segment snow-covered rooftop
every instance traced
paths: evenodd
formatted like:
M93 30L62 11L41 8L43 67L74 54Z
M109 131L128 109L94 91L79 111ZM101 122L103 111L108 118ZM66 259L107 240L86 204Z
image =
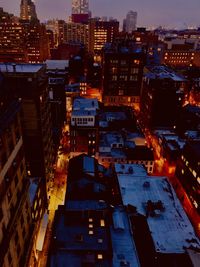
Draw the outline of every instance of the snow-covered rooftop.
M37 72L46 65L42 64L31 64L25 63L21 64L11 63L0 63L0 71L3 72L7 72L12 73L16 72L17 73L33 73Z
M67 70L65 69L69 67L69 60L46 60L47 70Z
M99 109L99 107L98 100L95 98L87 99L89 98L76 98L74 101L73 105L73 109L74 111L77 110L90 110L90 111Z
M119 228L119 223L116 222L110 227L111 235L113 250L113 267L117 267L120 266L120 262L124 261L129 263L130 265L129 266L139 267L140 265L137 254L135 245L133 240L131 234L129 223L126 213L118 208L114 211L113 215L113 219L116 220L121 221L121 226L120 231L117 227L117 223Z
M138 167L142 166L131 164L115 164L115 168L118 175L118 179L123 202L124 206L130 204L136 207L138 212L147 217L148 224L154 243L156 251L162 253L184 253L186 248L188 248L192 246L200 248L200 242L194 232L193 228L180 203L171 185L165 177L151 177L147 175L145 170ZM160 203L163 209L155 209L153 215L148 213L148 205L149 201L155 205Z

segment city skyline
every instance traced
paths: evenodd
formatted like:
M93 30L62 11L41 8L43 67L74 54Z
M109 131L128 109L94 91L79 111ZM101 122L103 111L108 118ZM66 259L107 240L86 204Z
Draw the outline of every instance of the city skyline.
M90 10L92 11L92 16L106 16L115 18L119 20L121 24L127 13L130 10L136 11L138 14L138 26L157 26L172 27L185 28L200 25L200 21L198 11L200 8L200 4L199 0L192 0L188 2L181 0L171 0L164 3L158 0L146 1L148 0L135 0L135 3L133 5L132 0L125 0L122 6L121 0L90 0L89 3ZM71 13L71 0L59 0L59 3L53 0L35 0L36 8L37 13L40 20L43 21L54 18L66 19ZM5 11L12 13L19 16L20 0L8 0L6 1L0 0L0 6L4 8ZM179 4L180 8L176 9ZM113 9L113 4L116 9Z

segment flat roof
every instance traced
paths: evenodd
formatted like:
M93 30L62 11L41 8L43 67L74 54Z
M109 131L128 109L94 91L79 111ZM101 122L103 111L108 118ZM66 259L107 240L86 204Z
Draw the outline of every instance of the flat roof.
M47 70L66 70L67 67L68 69L69 65L69 60L46 60L46 63L45 61L47 68Z
M20 63L22 64L14 63L0 63L0 70L1 72L14 73L35 73L39 71L40 69L45 67L45 64L36 64Z
M74 101L73 105L73 109L74 111L77 110L94 110L99 109L99 107L98 100L95 98L87 99L89 98L76 98Z
M144 75L152 79L163 79L167 78L171 79L175 81L186 81L186 79L182 76L171 69L165 66L160 65L162 66L148 66L146 67L149 72Z
M100 226L100 219L97 215L99 211L93 211L93 213L89 215L87 210L84 211L84 215L82 211L78 211L67 210L57 216L56 223L55 235L58 242L58 249L64 249L67 251L86 251L90 250L93 251L106 252L110 249L109 244L109 237L107 231L107 226ZM102 242L97 242L100 238ZM89 231L93 231L93 235L91 232L91 235ZM106 218L102 217L102 221Z
M77 117L84 116L88 117L89 116L96 116L96 110L87 110L81 109L79 110L73 110L72 113L72 117Z
M123 261L126 262L130 264L129 266L139 267L140 265L135 245L134 241L131 234L130 226L127 215L123 209L121 208L115 208L114 212L116 216L113 216L113 219L117 219L122 220L123 225L120 230L114 227L114 225L110 227L111 235L113 250L113 267L117 267L122 266L119 264Z
M141 172L134 164L124 164L123 169L121 164L115 164L115 168L118 175L118 179L122 198L124 206L130 204L136 207L138 212L143 215L146 216L148 225L153 239L156 251L160 253L184 253L186 248L188 248L192 246L196 248L200 248L200 243L189 220L184 211L175 193L173 188L166 177L153 177ZM148 201L155 203L161 202L164 208L163 210L155 209L155 216L147 215L147 209Z
M107 207L107 205L105 201L103 200L71 200L67 200L65 204L65 207L69 210L99 210L106 209Z

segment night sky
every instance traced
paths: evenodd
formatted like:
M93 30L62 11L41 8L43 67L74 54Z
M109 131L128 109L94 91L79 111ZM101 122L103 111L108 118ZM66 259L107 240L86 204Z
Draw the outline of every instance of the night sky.
M111 16L118 19L118 20L122 21L126 14L129 10L133 10L138 12L138 26L160 26L158 25L174 27L199 26L200 24L200 0L90 0L90 8L93 16ZM37 11L38 16L41 21L51 18L57 18L66 19L71 11L71 0L35 0ZM20 0L0 0L0 6L4 8L6 12L7 11L16 15L19 15Z

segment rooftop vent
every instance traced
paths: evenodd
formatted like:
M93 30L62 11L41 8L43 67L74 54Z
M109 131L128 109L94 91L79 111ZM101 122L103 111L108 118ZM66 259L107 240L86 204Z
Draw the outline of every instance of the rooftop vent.
M128 169L128 173L131 174L133 174L133 168L130 166Z
M120 262L120 267L130 267L130 263L128 261L124 260L123 260L121 261Z
M150 182L149 181L145 181L143 184L144 189L145 188L149 188L150 186Z

